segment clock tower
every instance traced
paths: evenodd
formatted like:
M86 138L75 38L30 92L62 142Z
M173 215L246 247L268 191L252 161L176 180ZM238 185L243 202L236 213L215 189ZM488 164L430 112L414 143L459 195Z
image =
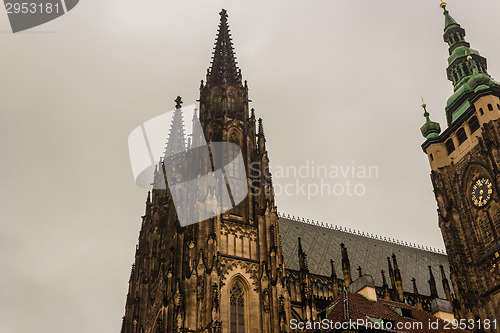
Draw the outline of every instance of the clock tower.
M500 83L493 80L487 71L487 62L465 39L466 32L451 16L446 7L446 3L441 2L445 18L444 41L449 45L449 53L447 75L454 87L454 92L447 102L446 109L447 128L442 132L438 123L431 121L423 103L425 121L421 131L426 140L422 145L423 151L427 154L431 169L431 178L438 207L439 223L449 258L451 278L455 292L451 300L457 318L479 320L483 324L500 317L500 155ZM475 325L477 331L493 332L493 326L485 325L481 327Z

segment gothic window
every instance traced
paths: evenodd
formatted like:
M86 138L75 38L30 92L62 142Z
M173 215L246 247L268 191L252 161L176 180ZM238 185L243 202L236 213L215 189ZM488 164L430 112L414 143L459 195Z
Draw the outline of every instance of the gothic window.
M216 94L213 98L213 110L216 112L220 112L222 109L222 99L220 94Z
M245 329L244 300L244 291L243 287L240 282L236 282L231 289L230 294L230 333L244 333Z
M477 130L478 130L480 126L478 120L476 116L474 116L468 121L469 129L470 127L470 132L473 133Z
M241 166L239 162L241 161L235 157L239 156L238 155L240 151L239 146L239 142L238 138L236 134L232 133L229 138L229 142L233 143L237 146L231 146L231 149L228 149L226 153L230 156L228 156L228 161L233 161L227 166L227 170L226 170L228 177L235 179L240 180L241 175L240 170Z
M448 139L445 143L445 145L449 156L455 149L455 146L452 139Z
M493 107L492 104L488 104L488 109L489 111L493 111Z
M228 96L228 100L227 98L228 104L228 111L230 112L234 112L235 110L235 97L233 93L229 93Z
M467 140L467 136L465 131L464 128L460 128L457 132L457 137L460 145Z

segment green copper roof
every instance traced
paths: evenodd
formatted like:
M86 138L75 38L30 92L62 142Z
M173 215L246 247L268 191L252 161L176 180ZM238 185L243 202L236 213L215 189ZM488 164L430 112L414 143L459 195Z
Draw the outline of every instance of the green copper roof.
M444 10L445 20L445 32L450 29L454 28L455 27L460 27L460 25L454 20L446 9Z
M439 123L431 121L430 116L426 109L426 105L422 103L422 107L424 108L424 116L426 120L425 124L421 127L421 132L423 136L427 139L438 138L441 131L441 129Z
M445 21L444 36L443 34L444 41L448 43L449 49L449 54L447 71L448 79L453 83L454 89L453 95L448 99L446 108L447 120L449 125L455 121L465 112L471 107L470 102L466 100L470 94L474 92L478 89L482 89L490 86L491 82L490 78L487 72L487 66L486 59L480 55L478 51L471 48L469 43L465 40L466 32L451 16L446 8L446 4L442 2L441 6L444 10ZM421 130L434 135L432 122L428 122Z
M456 121L461 115L468 111L471 106L470 102L467 100L458 107L454 108L454 109L451 116L451 121L452 123Z
M451 54L448 59L448 65L450 65L456 60L461 57L466 57L469 55L479 55L479 52L467 46L459 46L455 48L454 48Z

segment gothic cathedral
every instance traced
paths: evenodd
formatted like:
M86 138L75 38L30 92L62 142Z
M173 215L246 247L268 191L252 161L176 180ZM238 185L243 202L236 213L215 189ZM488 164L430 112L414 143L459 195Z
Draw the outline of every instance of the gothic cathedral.
M152 190L148 195L129 285L121 333L163 333L186 332L223 333L267 333L292 332L291 321L310 322L325 318L336 320L404 321L409 322L439 320L439 332L466 332L462 330L444 330L445 320L456 318L492 320L500 317L500 193L500 83L493 80L487 72L486 60L465 41L465 31L449 14L443 1L445 20L444 40L449 44L448 77L453 83L455 92L448 101L446 112L448 127L442 132L438 123L432 122L424 104L425 125L420 129L426 140L422 146L429 159L440 225L448 254L399 241L278 214L275 204L263 123L249 107L248 88L237 65L225 10L222 10L211 64L200 86L199 113L200 130L186 140L183 126L182 101L178 96L164 158L156 167ZM241 151L243 168L233 167L225 171L226 180L241 180L248 188L248 196L237 204L227 182L233 209L195 224L181 226L168 182L165 173L165 158L180 148L198 147L204 136L208 143L224 142L237 145ZM199 203L209 202L214 195L212 186L199 189L196 199ZM437 283L433 271L440 270L442 283ZM357 267L358 278L352 276L351 267ZM495 332L488 329L476 332ZM451 287L446 276L451 276Z
M450 15L446 8L446 4L442 1L441 6L444 10L445 20L444 40L449 46L449 53L447 74L454 87L454 94L448 99L446 110L447 128L441 133L439 124L431 121L423 104L426 121L421 130L426 140L422 146L429 159L433 187L438 206L439 222L449 259L452 283L456 296L452 306L459 318L478 320L500 318L500 194L500 83L493 80L487 71L486 59L473 49L465 39L465 31Z
M254 110L249 110L248 87L246 81L242 82L241 72L237 66L228 25L226 11L222 10L211 66L200 86L199 117L207 142L229 142L237 144L241 149L247 173L246 177L250 193L245 200L231 210L208 220L185 227L180 227L169 190L158 190L163 186L155 186L147 201L134 264L132 271L122 331L126 333L151 332L285 332L285 320L289 315L289 298L284 286L285 271L281 252L277 213L270 179L266 173L269 161L262 122L258 119L258 133ZM155 184L164 182L161 164L155 173ZM172 130L167 145L167 150L177 138ZM177 109L180 109L180 99L177 99Z

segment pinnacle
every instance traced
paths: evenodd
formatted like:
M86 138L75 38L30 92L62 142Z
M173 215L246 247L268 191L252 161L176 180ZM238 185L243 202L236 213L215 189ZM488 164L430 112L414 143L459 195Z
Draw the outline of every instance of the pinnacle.
M181 107L182 101L180 96L178 96L175 101L176 103L176 108L173 115L171 126L164 154L165 157L172 156L175 154L182 152L186 149L186 145L185 136L183 115Z

